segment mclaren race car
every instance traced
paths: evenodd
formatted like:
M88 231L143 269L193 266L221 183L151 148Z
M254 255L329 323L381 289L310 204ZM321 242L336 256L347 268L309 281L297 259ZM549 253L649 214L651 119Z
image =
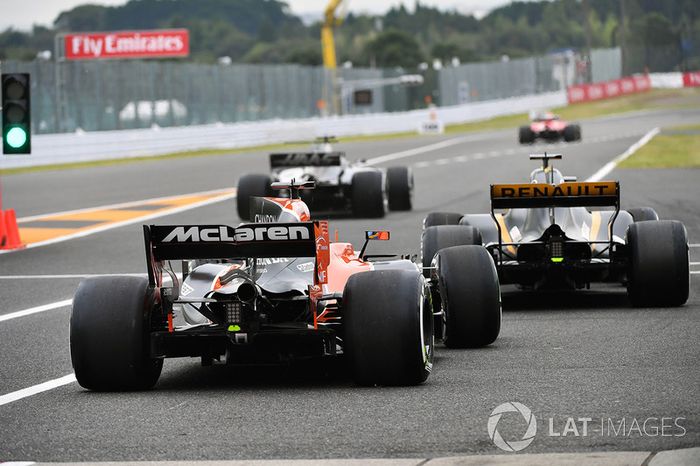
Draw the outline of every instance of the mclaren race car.
M551 142L563 140L566 142L581 141L581 130L580 125L567 123L558 116L549 112L535 114L531 121L530 125L521 126L519 130L519 140L520 144L531 144L535 142L539 139Z
M682 222L659 219L655 211L649 207L620 210L620 187L617 181L577 182L551 166L550 161L563 158L560 154L552 155L530 155L530 159L542 161L542 166L531 173L529 184L491 185L491 214L430 213L425 219L422 240L422 260L425 267L434 266L446 247L467 244L482 245L492 258L501 284L515 284L530 290L589 288L593 282L611 282L626 285L628 297L634 306L681 306L687 301L689 294L689 248L686 230Z
M165 357L198 357L205 366L217 362L232 364L280 364L294 360L344 356L354 381L363 385L412 385L424 382L431 372L433 355L433 315L430 290L417 265L406 257L392 258L366 255L368 241L390 239L387 231L369 231L360 252L349 243L330 241L327 222L311 221L308 208L298 195L314 183L277 183L272 187L290 191L286 198L255 198L252 204L257 222L232 227L223 225L144 225L148 279L130 276L89 278L80 283L74 298L70 324L70 345L72 362L78 382L87 389L102 391L144 389L156 385ZM171 261L182 261L182 277L175 273Z
M258 174L247 174L242 176L238 182L237 205L239 217L244 220L250 220L249 199L256 196L273 196L270 188L271 182L310 181L315 182L315 189L310 192L302 192L303 199L315 215L324 212L348 213L358 217L376 218L385 216L386 207L395 211L406 211L412 209L413 179L411 170L404 166L391 167L384 169L373 167L362 161L350 162L343 152L334 151L331 143L337 141L334 137L325 137L317 139L310 152L274 153L270 154L270 175Z

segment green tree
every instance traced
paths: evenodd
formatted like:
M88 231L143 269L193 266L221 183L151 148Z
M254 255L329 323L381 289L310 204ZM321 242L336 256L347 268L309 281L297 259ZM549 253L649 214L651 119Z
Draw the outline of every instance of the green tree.
M420 63L424 61L424 56L420 49L419 43L410 35L404 32L395 30L390 30L380 34L373 40L369 42L365 48L365 55L379 67L392 67L415 68Z

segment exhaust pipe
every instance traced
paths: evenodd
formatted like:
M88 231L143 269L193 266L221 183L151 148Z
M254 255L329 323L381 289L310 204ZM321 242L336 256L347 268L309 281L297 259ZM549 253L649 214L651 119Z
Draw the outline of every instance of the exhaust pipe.
M244 302L249 303L253 302L257 297L259 293L257 287L254 283L249 281L245 281L238 287L237 291L237 295L240 300Z

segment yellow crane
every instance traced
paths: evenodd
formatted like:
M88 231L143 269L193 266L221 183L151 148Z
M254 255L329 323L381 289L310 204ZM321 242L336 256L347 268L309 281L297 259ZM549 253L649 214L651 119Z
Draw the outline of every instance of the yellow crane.
M321 37L323 61L325 70L325 80L323 92L324 100L324 104L331 100L332 113L337 114L338 112L339 104L337 92L337 64L333 30L336 26L340 25L342 21L342 17L336 14L341 5L347 5L347 0L330 0L326 7L324 14L324 21L321 30ZM328 100L329 92L332 97Z

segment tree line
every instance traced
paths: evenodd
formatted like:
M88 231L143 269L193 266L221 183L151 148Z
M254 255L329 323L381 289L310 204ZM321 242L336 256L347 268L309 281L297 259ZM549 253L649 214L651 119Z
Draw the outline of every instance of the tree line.
M336 31L336 44L339 61L361 66L416 68L421 63L430 63L435 60L469 62L540 55L564 49L584 50L591 48L620 46L628 57L625 63L631 72L646 68L661 71L683 68L700 68L700 2L693 0L567 0L516 2L493 10L480 19L453 11L444 11L423 5L417 0L413 8L395 7L382 16L349 14ZM51 26L34 26L30 32L9 28L0 33L0 59L32 60L42 50L53 50L55 34L63 32L166 28L188 28L191 35L191 61L213 63L221 57L228 57L235 63L296 63L304 65L322 64L319 21L306 26L282 0L131 0L122 6L82 5L60 13Z

